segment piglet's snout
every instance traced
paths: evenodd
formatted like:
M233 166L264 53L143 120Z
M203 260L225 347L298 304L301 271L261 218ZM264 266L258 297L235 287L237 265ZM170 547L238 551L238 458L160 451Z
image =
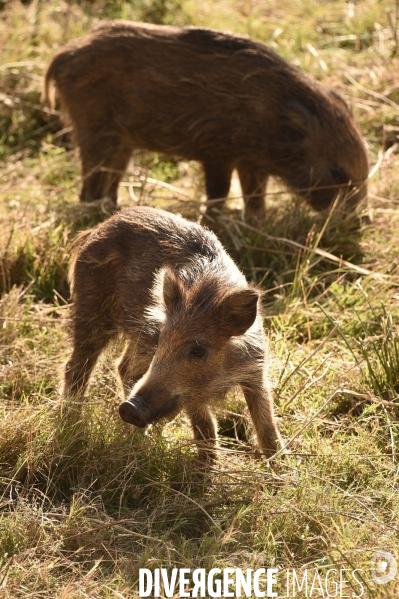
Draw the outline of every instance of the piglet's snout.
M119 413L122 420L127 423L132 424L138 427L143 428L146 426L147 422L143 415L143 398L139 396L134 396L123 402L119 407Z

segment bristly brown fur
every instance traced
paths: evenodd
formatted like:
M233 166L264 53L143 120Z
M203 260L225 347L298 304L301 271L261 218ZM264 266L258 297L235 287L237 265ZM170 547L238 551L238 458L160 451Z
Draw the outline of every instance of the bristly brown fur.
M264 196L269 175L280 177L292 190L297 190L318 210L329 206L341 187L348 191L347 202L354 207L367 193L368 160L364 143L351 112L342 97L307 77L266 46L249 39L206 29L171 27L116 21L103 24L91 33L60 48L50 63L44 78L43 103L51 105L50 82L54 82L64 116L71 125L82 163L83 183L81 199L91 201L107 196L116 202L118 185L134 149L143 149L200 161L205 171L207 195L209 199L225 198L229 190L232 171L237 168L245 200L247 214L258 219L264 216Z
M89 240L92 234L92 230L88 230L79 232L70 244L69 249L71 257L70 261L68 274L68 278L70 285L71 294L73 295L73 289L74 277L73 275L75 268L76 261L78 257L79 252L87 241Z
M120 413L125 421L141 426L174 415L184 408L191 420L195 437L201 448L201 457L213 459L217 435L215 421L208 403L214 400L222 400L230 388L241 384L254 424L259 445L265 455L270 456L279 448L280 440L273 414L273 406L267 378L267 356L260 309L260 292L248 284L244 276L228 255L214 234L200 226L168 213L147 207L139 207L121 212L99 226L78 236L74 244L71 268L73 311L73 353L66 367L64 391L66 395L83 396L91 373L100 354L117 335L122 334L128 343L119 365L119 372L127 401L120 406Z

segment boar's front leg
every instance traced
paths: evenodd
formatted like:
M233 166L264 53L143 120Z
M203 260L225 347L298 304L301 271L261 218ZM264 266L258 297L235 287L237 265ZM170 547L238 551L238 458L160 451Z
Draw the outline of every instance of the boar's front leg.
M127 399L134 385L145 373L149 368L152 358L152 353L150 351L153 345L153 340L149 340L136 337L138 338L131 339L118 365L118 370L125 397Z
M265 196L267 181L267 177L261 175L243 166L239 166L237 169L243 194L245 207L244 213L246 219L252 219L259 222L263 221L265 218Z
M255 429L259 448L266 458L272 457L282 446L281 438L275 420L273 410L272 396L270 390L263 384L253 386L246 384L242 386L244 394ZM260 379L262 379L262 374L260 373Z
M194 434L194 438L198 447L199 459L204 462L210 465L216 460L217 436L217 425L216 420L210 408L206 405L201 405L191 409L187 410L190 419Z

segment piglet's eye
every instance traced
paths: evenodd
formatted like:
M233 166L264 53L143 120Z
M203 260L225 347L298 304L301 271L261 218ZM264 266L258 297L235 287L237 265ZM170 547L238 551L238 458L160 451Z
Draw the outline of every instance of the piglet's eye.
M194 346L190 351L190 356L197 358L201 358L205 355L206 351L206 350L204 347L200 346Z

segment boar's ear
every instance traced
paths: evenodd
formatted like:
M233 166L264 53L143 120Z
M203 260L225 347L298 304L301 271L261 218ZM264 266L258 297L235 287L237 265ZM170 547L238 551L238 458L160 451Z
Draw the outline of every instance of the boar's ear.
M175 272L171 268L166 268L163 270L162 285L162 289L163 297L167 312L171 313L181 302L182 298L182 292L181 285L176 276Z
M327 89L328 92L334 101L335 102L340 104L349 114L353 116L353 112L351 107L350 107L346 101L339 93L332 89Z
M287 117L288 125L298 132L305 134L308 129L317 121L317 117L316 110L313 111L311 107L306 105L299 100L289 99L284 102L284 111Z
M254 289L247 288L232 292L223 300L221 306L222 310L221 325L223 332L229 336L237 336L242 335L251 327L255 320L257 313L257 305L259 298L259 292Z

